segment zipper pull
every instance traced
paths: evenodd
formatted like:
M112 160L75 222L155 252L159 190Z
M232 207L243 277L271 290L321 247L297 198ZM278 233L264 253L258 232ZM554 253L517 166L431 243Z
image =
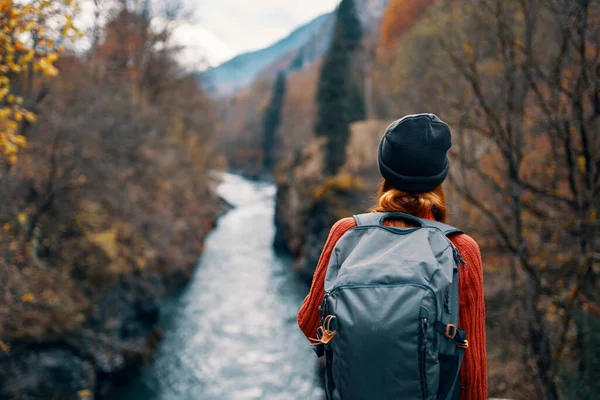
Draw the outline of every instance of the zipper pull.
M454 258L457 263L458 264L464 266L462 267L466 267L467 264L461 256L459 251L453 244L452 246L453 250Z
M330 294L329 292L325 292L325 294L322 301L320 306L318 307L319 313L319 318L322 323L323 321L326 316L326 311L327 305L326 301Z
M421 321L421 325L423 330L423 333L426 333L428 328L428 319L429 313L427 309L423 307L420 308L419 317Z

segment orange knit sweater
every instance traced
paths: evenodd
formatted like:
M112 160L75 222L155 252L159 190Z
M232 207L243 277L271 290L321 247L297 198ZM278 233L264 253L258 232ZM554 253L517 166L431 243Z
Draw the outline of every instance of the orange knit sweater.
M486 348L485 317L482 264L479 246L472 238L464 234L451 235L450 239L466 262L466 267L460 270L459 291L459 305L460 315L459 326L466 332L469 343L469 347L466 351L460 374L460 383L466 389L462 391L461 400L482 400L487 398L487 371ZM316 331L319 326L318 308L324 296L324 280L331 253L337 241L347 231L357 225L352 217L339 220L332 228L319 260L313 279L310 291L298 313L298 323L300 328L307 337L316 337ZM428 213L420 217L433 219L433 215ZM399 221L390 221L385 224L398 225Z

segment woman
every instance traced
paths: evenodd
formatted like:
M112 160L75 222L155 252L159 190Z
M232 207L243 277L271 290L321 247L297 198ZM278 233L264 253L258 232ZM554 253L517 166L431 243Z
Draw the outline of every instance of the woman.
M378 163L383 180L374 206L371 211L407 213L421 218L446 222L447 210L444 193L441 185L448 173L449 167L447 152L451 146L451 135L448 126L433 114L419 114L407 116L393 123L386 131L379 146ZM459 376L460 385L465 389L461 391L461 399L477 400L487 398L487 380L486 343L482 264L479 247L472 238L464 234L456 234L449 237L466 263L466 267L460 269L459 290L459 326L466 332L469 342ZM356 226L355 218L349 217L338 221L331 230L317 266L310 291L298 314L298 325L308 338L315 338L320 325L318 308L324 298L324 281L329 260L336 243L347 231ZM405 221L389 220L384 224L400 227L409 226Z

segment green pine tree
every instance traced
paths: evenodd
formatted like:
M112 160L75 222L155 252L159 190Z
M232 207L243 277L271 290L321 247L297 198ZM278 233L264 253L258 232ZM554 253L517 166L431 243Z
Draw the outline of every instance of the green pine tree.
M336 32L334 36L334 41L337 39L342 42L347 52L352 53L360 48L363 33L360 21L358 18L355 2L354 0L342 0L337 10L336 17Z
M366 105L364 99L364 94L360 85L354 84L350 89L348 105L349 121L350 123L358 121L366 120Z
M275 157L274 152L276 141L276 134L281 122L281 117L284 101L286 89L286 76L284 72L280 72L277 76L273 89L273 93L269 103L264 113L263 120L263 138L262 142L263 162L263 172L272 172L275 164Z
M317 136L327 138L325 171L326 175L335 175L346 159L346 147L349 136L349 124L361 118L361 111L364 118L364 104L355 104L357 97L361 97L359 103L362 103L362 97L355 94L357 86L353 84L351 77L351 68L352 54L361 47L362 29L357 16L354 0L342 0L336 12L336 23L333 40L330 48L324 59L321 70L317 93L317 115L315 129Z

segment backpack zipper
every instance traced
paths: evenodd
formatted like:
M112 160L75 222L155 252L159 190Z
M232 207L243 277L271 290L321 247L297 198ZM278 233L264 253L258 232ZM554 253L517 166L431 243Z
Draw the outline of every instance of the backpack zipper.
M426 399L428 395L428 389L426 365L427 351L427 333L429 326L429 313L427 309L421 308L419 314L418 347L418 368L419 378L421 385L422 399ZM397 282L394 283L350 284L340 285L328 291L326 291L319 309L321 316L321 321L327 315L328 311L327 299L334 294L339 291L347 289L351 289L375 287L391 287L410 286L422 288L430 292L434 300L435 314L435 320L438 320L438 302L437 297L433 289L427 285L415 282ZM436 347L434 342L434 348Z
M428 385L427 381L426 360L427 354L426 347L426 343L428 324L428 318L425 316L420 318L419 333L419 339L418 343L419 347L419 355L418 359L419 367L419 374L421 386L422 398L426 399L428 395Z
M339 291L346 289L364 288L373 287L387 287L410 286L419 287L428 291L429 291L434 299L435 313L435 317L436 321L439 318L438 301L437 297L433 289L429 286L421 283L413 282L397 282L395 283L385 283L377 284L379 283L365 284L347 284L338 286L326 292L321 307L323 316L325 315L326 303L327 298Z

